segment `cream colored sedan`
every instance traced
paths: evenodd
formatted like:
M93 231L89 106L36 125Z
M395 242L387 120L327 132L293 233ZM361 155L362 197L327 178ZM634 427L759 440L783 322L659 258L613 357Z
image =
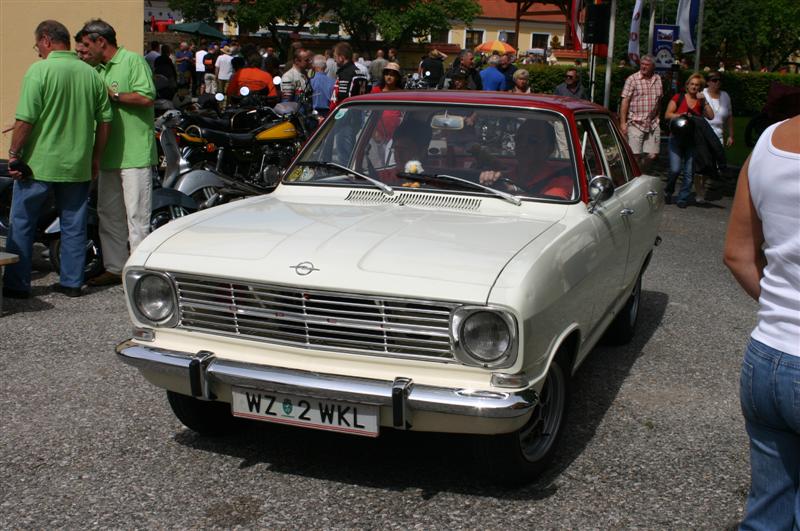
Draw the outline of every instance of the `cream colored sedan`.
M525 481L540 471L558 448L572 375L602 336L623 343L635 333L643 274L652 255L663 205L660 180L640 173L608 112L598 106L565 98L447 91L378 93L345 101L326 121L288 169L274 193L221 206L182 218L152 233L134 252L124 270L124 284L134 329L133 337L117 346L117 354L153 384L166 389L173 412L188 428L209 436L236 428L235 417L374 438L389 429L475 434L476 462L502 481Z

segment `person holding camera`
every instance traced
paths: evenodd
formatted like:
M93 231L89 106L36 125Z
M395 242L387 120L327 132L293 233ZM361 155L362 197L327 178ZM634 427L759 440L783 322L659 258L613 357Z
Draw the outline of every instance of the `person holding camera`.
M694 171L693 166L693 159L695 147L693 117L704 117L710 120L714 118L714 112L702 92L706 80L702 75L695 73L689 77L686 83L684 93L677 94L670 100L664 116L670 121L669 156L670 166L667 183L665 189L665 203L671 204L677 180L679 174L683 171L683 182L676 203L679 208L686 208L692 187Z

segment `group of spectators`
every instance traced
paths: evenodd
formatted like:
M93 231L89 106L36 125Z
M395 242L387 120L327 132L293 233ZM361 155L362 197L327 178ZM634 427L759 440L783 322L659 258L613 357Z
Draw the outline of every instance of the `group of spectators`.
M721 90L721 75L717 72L711 72L705 77L697 72L689 76L685 85L685 91L676 93L668 102L664 116L670 125L669 150L669 169L664 199L667 204L672 203L678 177L683 173L683 182L676 201L678 208L686 208L690 201L693 184L695 187L695 203L705 202L705 179L695 180L695 157L702 154L709 160L708 166L713 169L718 162L724 161L723 146L731 146L734 142L733 115L730 97L726 92ZM621 96L620 127L641 167L645 171L659 155L661 128L661 101L664 95L662 80L655 72L655 61L652 56L646 55L640 59L640 70L626 79Z

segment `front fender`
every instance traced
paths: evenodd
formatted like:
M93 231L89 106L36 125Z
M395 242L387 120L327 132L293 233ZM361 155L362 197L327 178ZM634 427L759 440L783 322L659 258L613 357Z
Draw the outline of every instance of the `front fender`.
M206 187L221 188L226 184L217 174L211 171L202 169L197 169L189 172L180 177L174 189L189 196Z

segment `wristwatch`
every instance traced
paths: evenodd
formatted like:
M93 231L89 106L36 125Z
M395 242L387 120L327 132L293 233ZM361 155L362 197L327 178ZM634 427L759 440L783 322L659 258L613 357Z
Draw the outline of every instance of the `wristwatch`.
M12 158L19 158L20 154L20 152L15 151L11 149L9 149L8 152L9 157Z
M115 102L119 102L120 100L120 93L118 92L114 92L111 97L111 99Z

